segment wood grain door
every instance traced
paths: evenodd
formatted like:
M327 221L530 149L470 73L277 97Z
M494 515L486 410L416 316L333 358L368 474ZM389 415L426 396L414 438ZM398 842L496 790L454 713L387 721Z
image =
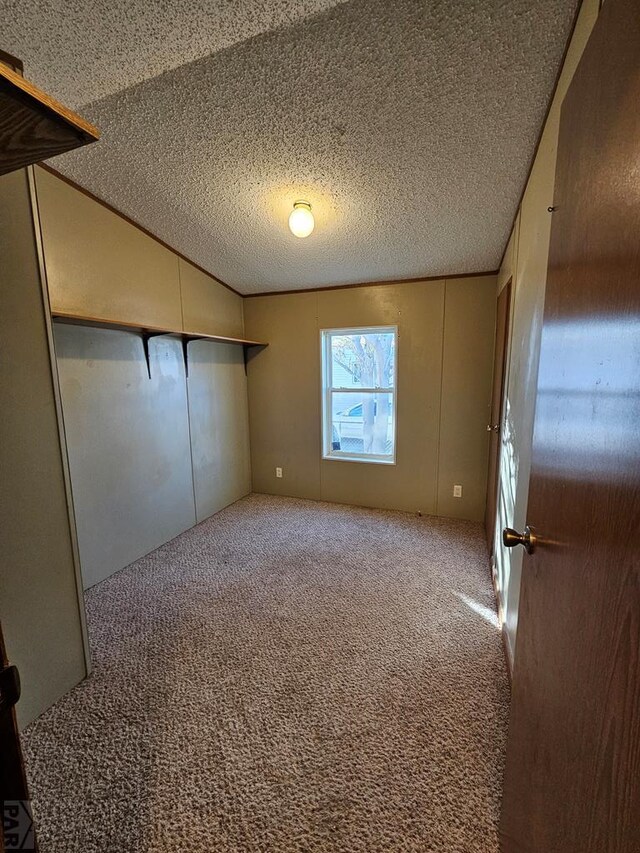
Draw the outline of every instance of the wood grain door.
M638 853L640 849L640 463L640 11L637 0L606 0L563 106L539 376L528 519L540 538L534 553L524 560L501 828L504 853Z
M485 517L485 528L489 552L493 554L497 505L499 451L501 438L501 425L506 375L506 358L508 342L512 283L511 279L498 295L496 314L496 328L494 352L493 385L490 418L487 428L489 432L489 460Z

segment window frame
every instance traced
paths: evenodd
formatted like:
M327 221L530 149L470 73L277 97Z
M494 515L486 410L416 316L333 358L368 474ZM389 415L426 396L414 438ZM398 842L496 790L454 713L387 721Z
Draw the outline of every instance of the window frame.
M320 330L321 386L321 404L322 412L321 435L322 460L372 463L382 465L396 465L398 431L397 414L397 391L399 337L398 325L389 325L328 328ZM374 454L332 450L332 410L331 401L333 393L390 394L393 431L393 454ZM363 388L344 388L331 385L332 373L331 342L333 335L374 334L377 333L392 333L394 337L395 356L393 362L393 385L389 387Z

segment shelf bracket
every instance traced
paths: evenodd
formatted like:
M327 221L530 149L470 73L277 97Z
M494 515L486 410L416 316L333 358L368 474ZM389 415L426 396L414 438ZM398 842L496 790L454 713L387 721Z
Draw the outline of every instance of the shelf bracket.
M256 343L249 342L243 344L243 355L245 376L248 376L248 364L252 357L259 352L260 352L268 345L256 342Z
M184 357L184 375L189 379L189 344L195 341L201 341L206 340L206 336L203 339L202 335L188 333L183 335L182 336L182 354Z
M188 353L188 346L190 339L186 337L182 337L181 340L185 372L185 378L189 378Z
M150 352L149 351L149 340L154 337L158 337L167 333L159 332L142 332L141 335L142 341L145 360L149 379L151 379Z

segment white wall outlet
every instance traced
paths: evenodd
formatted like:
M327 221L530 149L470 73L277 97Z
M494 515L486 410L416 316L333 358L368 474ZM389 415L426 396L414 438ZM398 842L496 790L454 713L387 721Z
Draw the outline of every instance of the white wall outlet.
M453 497L457 498L461 498L463 489L462 485L457 484L453 486Z
M276 478L282 478L283 476L283 469L280 467L276 467L275 471L276 473Z

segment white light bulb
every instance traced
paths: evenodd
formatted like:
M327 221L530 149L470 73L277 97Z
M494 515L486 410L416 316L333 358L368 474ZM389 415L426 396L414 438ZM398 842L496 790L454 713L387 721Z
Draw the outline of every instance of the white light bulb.
M314 229L315 224L311 206L308 202L299 201L294 204L294 208L289 217L289 227L294 236L301 238L309 236Z

